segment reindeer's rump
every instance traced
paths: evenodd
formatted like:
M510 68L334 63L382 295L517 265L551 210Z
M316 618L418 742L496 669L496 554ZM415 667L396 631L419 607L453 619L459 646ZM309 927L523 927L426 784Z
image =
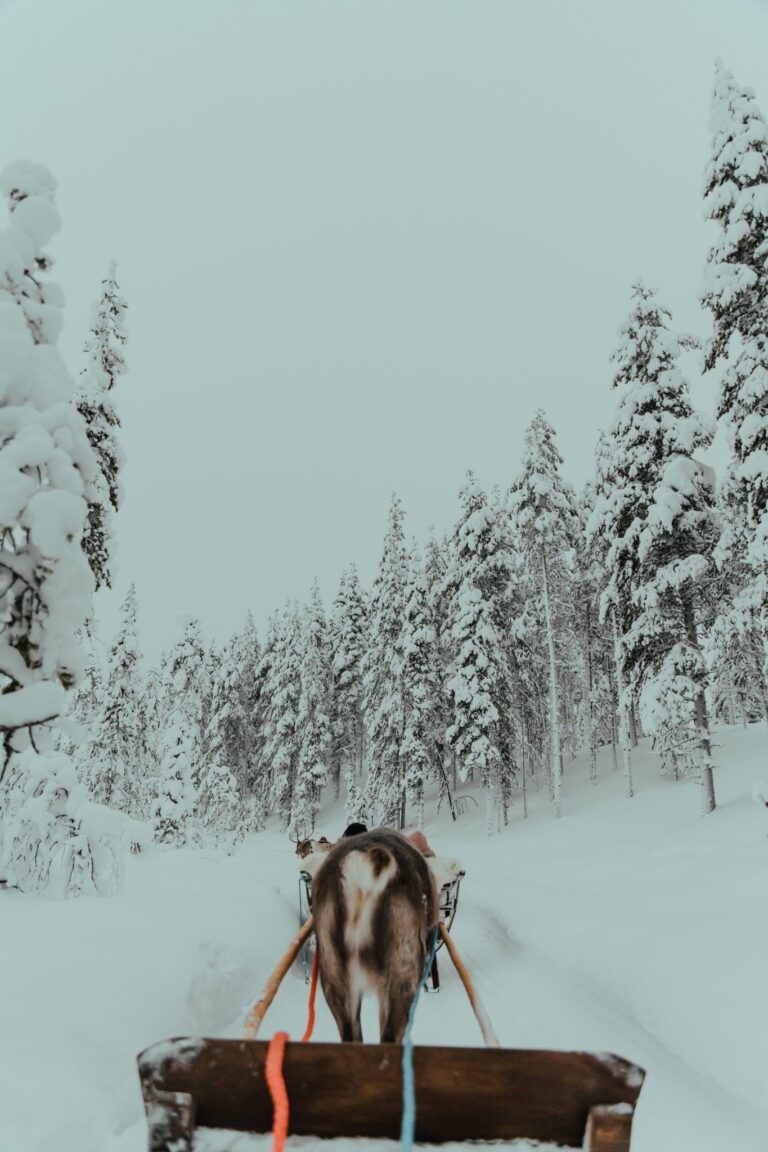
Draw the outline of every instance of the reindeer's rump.
M318 937L325 937L345 960L354 952L367 969L376 972L391 953L394 943L425 954L429 935L439 919L439 904L435 880L424 857L403 835L390 829L377 829L340 842L325 856L312 881L312 903Z
M366 991L374 992L379 999L381 1039L401 1042L408 1009L418 989L429 950L429 938L440 917L436 884L423 856L402 834L385 828L344 839L330 851L316 873L312 885L312 904L318 949L320 981L343 1040L361 1040L360 1003Z

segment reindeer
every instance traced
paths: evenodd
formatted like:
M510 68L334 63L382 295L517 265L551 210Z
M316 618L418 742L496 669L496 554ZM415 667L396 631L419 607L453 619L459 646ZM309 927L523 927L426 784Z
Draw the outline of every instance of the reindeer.
M333 846L324 835L316 839L308 838L294 840L296 855L303 859L315 853L322 853L330 851Z
M379 1001L380 1042L401 1043L410 1007L423 976L433 933L439 919L439 900L434 878L422 854L403 834L389 829L378 829L341 840L330 850L314 876L312 905L318 949L319 974L325 998L337 1024L342 1041L363 1041L360 1016L362 998L367 990L375 993Z

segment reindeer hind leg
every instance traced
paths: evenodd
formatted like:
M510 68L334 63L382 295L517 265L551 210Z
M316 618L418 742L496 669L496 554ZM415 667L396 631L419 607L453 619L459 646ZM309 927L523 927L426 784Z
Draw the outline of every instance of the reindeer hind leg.
M414 984L408 981L399 981L389 986L380 1000L380 1042L402 1044L408 1018L409 1012L417 991L418 983Z
M362 1040L361 1021L360 1017L361 1009L361 997L356 998L346 990L341 990L334 986L326 988L324 984L324 994L339 1031L340 1039L345 1042Z

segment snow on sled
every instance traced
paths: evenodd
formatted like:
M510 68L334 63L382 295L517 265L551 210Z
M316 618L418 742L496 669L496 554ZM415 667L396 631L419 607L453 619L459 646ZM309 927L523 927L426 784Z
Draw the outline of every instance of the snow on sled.
M472 1141L532 1141L590 1152L629 1152L633 1114L645 1074L640 1068L613 1055L508 1049L454 1048L418 1046L413 1051L416 1094L416 1141L437 1144ZM149 1048L139 1056L139 1072L149 1127L149 1152L235 1152L244 1146L239 1134L271 1132L274 1106L264 1077L268 1041L174 1039ZM398 1045L287 1043L282 1068L290 1104L290 1135L330 1139L337 1137L397 1140L400 1134L402 1102L402 1048Z

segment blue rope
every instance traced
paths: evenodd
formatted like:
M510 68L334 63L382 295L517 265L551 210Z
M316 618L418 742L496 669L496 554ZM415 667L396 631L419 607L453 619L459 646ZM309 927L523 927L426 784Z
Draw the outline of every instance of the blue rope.
M439 928L435 926L432 943L423 974L410 1007L404 1036L402 1060L403 1100L403 1108L400 1139L403 1152L412 1152L415 1132L416 1112L415 1086L413 1064L413 1046L411 1036L416 1008L422 988L429 976L435 955Z

